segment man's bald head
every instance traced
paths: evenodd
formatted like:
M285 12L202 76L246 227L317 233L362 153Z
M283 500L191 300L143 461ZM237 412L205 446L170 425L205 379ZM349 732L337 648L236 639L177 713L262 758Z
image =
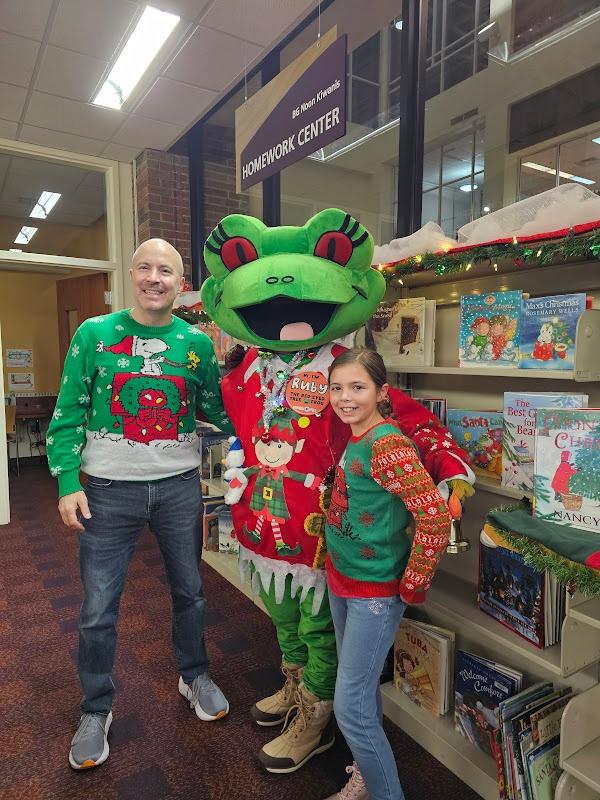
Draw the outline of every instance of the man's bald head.
M158 238L151 238L140 244L134 253L132 259L132 268L142 261L150 257L154 259L159 258L163 258L175 268L180 276L184 275L183 262L181 256L174 246L164 239Z

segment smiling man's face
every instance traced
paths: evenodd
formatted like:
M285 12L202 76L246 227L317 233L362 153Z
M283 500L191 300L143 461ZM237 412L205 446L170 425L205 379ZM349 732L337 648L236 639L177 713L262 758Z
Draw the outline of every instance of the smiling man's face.
M134 255L130 272L134 297L134 310L139 321L149 324L166 324L163 320L169 321L174 301L183 288L183 269L179 253L168 243L159 239L152 239L140 245Z

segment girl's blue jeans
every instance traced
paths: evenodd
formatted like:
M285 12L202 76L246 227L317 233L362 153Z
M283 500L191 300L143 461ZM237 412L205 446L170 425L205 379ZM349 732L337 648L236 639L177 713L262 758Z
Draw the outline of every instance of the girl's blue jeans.
M394 756L382 726L382 711L379 681L386 657L395 639L396 633L406 607L398 596L379 598L345 598L337 596L330 590L329 599L335 629L339 663L335 690L334 711L337 721L363 777L371 800L404 800Z

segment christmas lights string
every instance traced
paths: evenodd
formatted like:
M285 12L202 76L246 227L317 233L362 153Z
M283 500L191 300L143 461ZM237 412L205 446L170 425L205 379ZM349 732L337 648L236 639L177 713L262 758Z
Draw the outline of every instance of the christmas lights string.
M441 278L470 270L474 264L487 263L492 270L497 271L500 261L512 260L513 264L518 267L528 264L546 265L581 260L595 260L600 258L600 220L598 220L551 232L521 237L515 236L478 245L448 249L435 253L423 253L395 262L376 265L388 282L395 278L402 282L402 277L425 272L432 271Z

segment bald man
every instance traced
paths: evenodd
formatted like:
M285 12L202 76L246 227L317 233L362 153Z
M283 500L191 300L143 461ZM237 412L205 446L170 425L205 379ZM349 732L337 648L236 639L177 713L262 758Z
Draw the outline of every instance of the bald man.
M65 362L60 392L46 439L50 472L58 479L60 514L65 525L79 534L80 570L84 595L79 622L78 670L83 690L80 721L69 752L69 764L76 771L101 765L109 755L108 732L112 720L113 670L117 637L116 622L128 565L142 530L148 524L159 543L170 587L173 611L172 636L179 676L178 689L201 720L212 721L224 717L230 709L226 698L209 676L204 639L204 599L200 575L202 501L198 471L201 460L194 416L198 407L205 418L224 431L233 432L221 404L220 373L210 338L172 314L173 304L184 284L182 257L172 245L160 238L145 241L134 253L130 274L134 299L133 308L86 320L74 334ZM135 684L144 691L145 679L139 674ZM80 470L87 476L85 491L80 481Z

